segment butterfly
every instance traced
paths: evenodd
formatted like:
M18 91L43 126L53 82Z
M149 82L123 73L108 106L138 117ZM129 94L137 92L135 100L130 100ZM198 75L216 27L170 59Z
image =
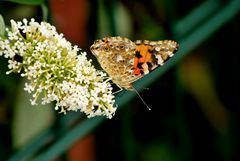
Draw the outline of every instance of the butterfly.
M132 83L146 75L158 67L162 66L170 57L172 57L177 50L179 46L177 42L170 40L157 41L141 40L137 40L134 42L124 37L116 36L118 37L106 37L102 39L96 40L90 48L91 52L94 54L101 66L108 74L111 78L113 82L122 89L123 88L129 90L134 90Z

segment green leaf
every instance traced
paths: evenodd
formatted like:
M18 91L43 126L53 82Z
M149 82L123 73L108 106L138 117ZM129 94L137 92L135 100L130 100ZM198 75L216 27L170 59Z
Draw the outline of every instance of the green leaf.
M1 14L0 15L0 37L3 36L4 36L5 30L5 25L4 20Z
M42 11L43 21L47 21L49 11L47 6L45 5L47 4L42 4L41 7Z
M3 0L1 1L13 2L21 4L34 5L40 5L45 3L45 0Z

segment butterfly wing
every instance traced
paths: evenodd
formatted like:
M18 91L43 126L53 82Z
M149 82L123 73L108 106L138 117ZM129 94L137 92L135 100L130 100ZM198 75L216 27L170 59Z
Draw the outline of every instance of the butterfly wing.
M159 41L146 41L137 40L136 43L136 48L134 62L134 69L133 74L137 76L141 75L145 75L152 71L158 67L163 65L170 57L172 57L177 50L179 45L174 41L169 40Z
M175 42L170 40L158 41L151 41L143 40L145 41L138 40L134 42L126 38L120 37L106 37L95 41L91 48L92 53L96 56L101 66L108 74L112 79L112 81L120 87L130 90L132 89L132 83L138 79L142 77L158 67L164 64L168 58L172 57L179 45Z

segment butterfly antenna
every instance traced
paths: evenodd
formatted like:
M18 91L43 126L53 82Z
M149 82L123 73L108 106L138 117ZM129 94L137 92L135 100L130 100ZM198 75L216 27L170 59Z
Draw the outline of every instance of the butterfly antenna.
M137 94L141 100L148 109L148 110L152 110L151 109L143 99L137 90L132 86L133 89Z

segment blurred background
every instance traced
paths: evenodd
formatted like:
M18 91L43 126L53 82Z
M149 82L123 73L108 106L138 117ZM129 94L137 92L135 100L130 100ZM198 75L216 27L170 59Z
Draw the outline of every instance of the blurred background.
M240 58L239 54L240 48L239 42L240 32L240 0L234 0L134 0L53 0L49 1L41 0L0 0L0 13L8 26L10 19L18 20L34 18L38 21L47 21L56 26L58 32L63 33L69 41L80 46L88 55L89 59L93 59L94 65L100 69L99 65L89 49L94 40L107 36L122 36L134 40L140 39L155 40L169 39L177 41L180 45L179 51L162 67L149 74L134 84L147 104L152 110L148 110L140 99L134 92L124 91L116 95L116 101L118 108L115 115L110 121L100 117L88 119L79 112L71 112L66 115L60 114L53 110L54 105L32 107L29 102L30 97L23 89L25 80L14 74L6 75L7 67L7 60L1 57L0 62L0 160L17 161L33 160L40 161L156 161L200 161L204 160L219 161L234 161L240 160L240 129L240 102L240 78L239 65Z

